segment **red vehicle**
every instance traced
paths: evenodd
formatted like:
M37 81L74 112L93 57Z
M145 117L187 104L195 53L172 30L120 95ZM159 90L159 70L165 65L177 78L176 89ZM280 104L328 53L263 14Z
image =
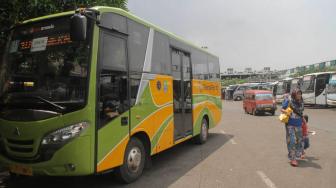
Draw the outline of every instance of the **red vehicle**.
M260 114L262 114L266 112L270 113L274 116L276 109L276 104L273 95L272 91L262 90L248 90L244 92L243 108L247 114L248 113L255 115Z

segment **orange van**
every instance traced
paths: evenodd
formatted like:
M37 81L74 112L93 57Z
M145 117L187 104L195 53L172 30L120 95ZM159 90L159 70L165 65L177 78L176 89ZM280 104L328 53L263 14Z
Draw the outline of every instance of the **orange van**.
M255 115L259 114L263 114L266 112L270 113L270 114L274 115L277 107L274 99L272 91L262 90L248 90L244 92L243 108L246 113L247 113Z

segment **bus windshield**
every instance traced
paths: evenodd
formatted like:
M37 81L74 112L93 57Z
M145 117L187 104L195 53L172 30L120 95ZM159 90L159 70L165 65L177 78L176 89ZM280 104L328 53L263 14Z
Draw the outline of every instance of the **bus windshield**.
M273 100L273 95L271 94L256 94L256 95L255 99L258 100Z
M299 81L299 79L293 79L291 83L291 90L298 88L300 88Z
M303 93L315 92L314 91L314 77L312 76L304 76L303 81L302 87L301 89Z
M283 95L285 93L284 88L283 82L279 82L277 86L276 94L279 95Z
M70 17L60 17L62 18L51 19L30 24L25 24L14 29L12 32L8 47L0 71L0 110L11 109L33 109L55 111L62 110L62 112L68 112L73 111L84 106L88 87L88 70L89 66L88 59L90 50L90 46L85 42L72 42L70 39Z
M329 82L327 90L328 95L329 94L334 93L336 94L336 74L332 75L329 81Z

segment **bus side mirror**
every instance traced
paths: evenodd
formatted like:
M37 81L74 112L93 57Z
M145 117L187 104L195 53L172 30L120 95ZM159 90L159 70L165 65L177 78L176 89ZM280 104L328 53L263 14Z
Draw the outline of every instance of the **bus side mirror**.
M79 14L75 14L71 17L70 24L70 37L72 41L84 41L86 40L87 26L87 18L83 15Z

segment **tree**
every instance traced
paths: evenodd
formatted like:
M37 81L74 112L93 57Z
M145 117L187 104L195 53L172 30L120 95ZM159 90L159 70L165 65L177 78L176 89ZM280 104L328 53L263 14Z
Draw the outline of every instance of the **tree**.
M117 7L122 9L127 10L127 0L0 0L0 55L2 55L4 50L4 46L8 35L8 29L17 24L21 21L28 19L37 17L76 9L82 7L105 6Z

